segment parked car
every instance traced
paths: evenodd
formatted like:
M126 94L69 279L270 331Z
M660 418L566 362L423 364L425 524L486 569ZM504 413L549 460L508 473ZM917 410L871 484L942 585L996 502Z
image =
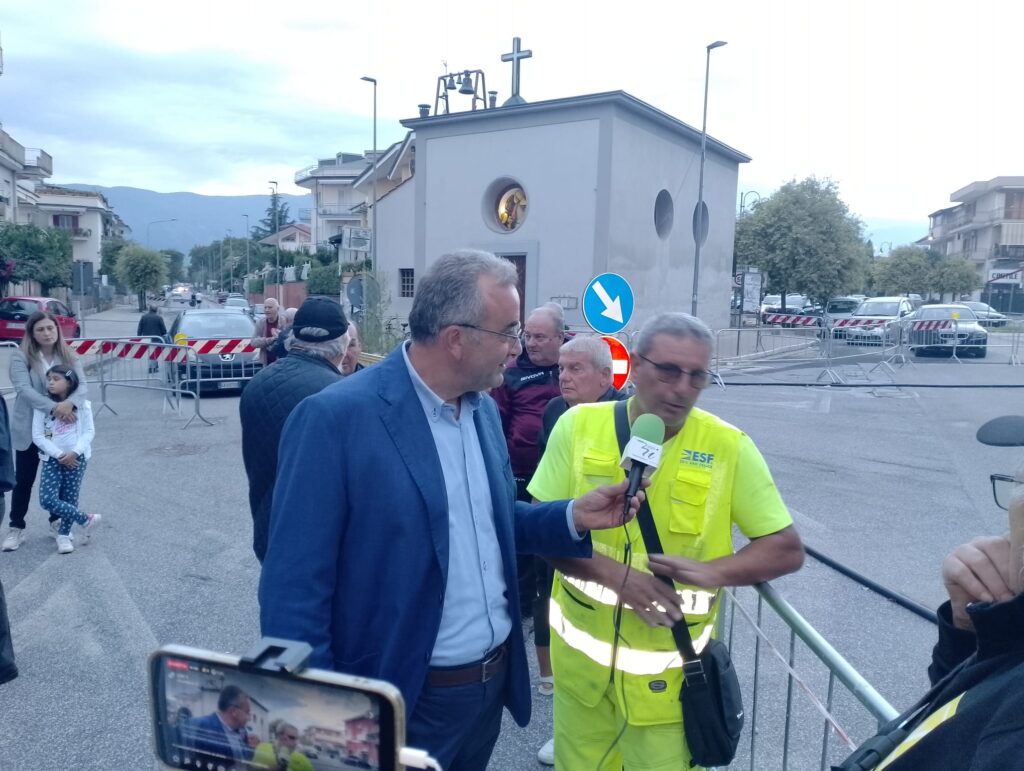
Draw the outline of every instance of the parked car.
M250 306L248 302L240 295L236 296L229 296L224 303L225 308L239 308L248 312Z
M825 307L824 315L826 328L830 330L834 330L832 334L836 338L844 338L846 329L842 328L835 329L835 322L841 319L850 318L859 306L863 298L859 298L854 296L843 296L829 299Z
M978 358L986 358L988 333L980 323L978 318L970 308L963 304L924 305L905 319L908 326L908 346L914 355L918 356L928 353L939 353L952 356L954 352L959 356L972 356ZM946 328L927 329L927 325L918 325L925 328L914 329L915 321L954 321Z
M229 295L226 291L218 291L215 296L217 304L224 304Z
M65 339L80 337L80 328L74 313L66 304L53 298L24 296L13 296L0 299L0 340L21 340L24 336L26 322L33 313L44 311L53 313Z
M762 323L766 323L766 315L772 313L778 313L782 311L782 302L781 295L767 295L762 299L761 312L761 319ZM809 303L805 296L798 294L786 294L786 312L796 314Z
M966 301L961 304L966 306L972 310L977 318L979 323L985 327L1005 327L1009 320L1007 316L997 311L989 305L985 303L973 301Z
M854 325L845 327L844 338L851 344L871 344L880 345L891 344L899 340L899 326L896 322L913 312L912 302L908 297L877 297L862 301L855 311L850 315L850 320L880 321L882 323L862 326Z
M183 388L195 392L199 379L203 390L243 390L249 379L262 368L258 352L246 353L213 353L199 354L197 362L192 360L168 364L167 375L170 382L184 382ZM255 331L255 323L248 314L234 309L187 309L178 314L171 326L168 335L169 342L185 339L251 339Z

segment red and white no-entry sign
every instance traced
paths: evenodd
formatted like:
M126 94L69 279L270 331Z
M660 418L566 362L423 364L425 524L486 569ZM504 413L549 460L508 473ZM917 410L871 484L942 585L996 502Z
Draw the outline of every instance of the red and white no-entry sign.
M624 344L616 338L611 336L602 336L609 346L612 354L612 367L613 387L620 390L625 384L628 378L631 366L629 354Z

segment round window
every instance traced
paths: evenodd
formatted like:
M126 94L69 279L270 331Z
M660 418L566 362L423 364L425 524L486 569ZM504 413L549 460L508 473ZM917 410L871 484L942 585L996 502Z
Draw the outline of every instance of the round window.
M506 231L514 231L520 226L526 217L527 209L527 199L524 189L518 184L512 184L500 191L495 202L495 215L499 226Z
M667 190L663 189L657 195L654 208L654 222L657 235L663 240L667 238L671 232L674 220L674 207L672 198L670 194Z

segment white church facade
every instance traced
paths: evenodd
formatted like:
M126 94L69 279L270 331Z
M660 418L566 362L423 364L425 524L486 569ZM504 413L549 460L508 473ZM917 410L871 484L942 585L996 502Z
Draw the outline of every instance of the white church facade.
M422 117L401 121L411 132L401 175L394 159L377 173L403 179L378 200L377 270L390 303L384 313L405 320L410 309L417 279L441 254L460 248L480 248L508 258L518 266L524 310L554 299L566 308L566 320L573 328L583 328L582 293L589 280L602 272L616 272L631 283L637 301L632 331L648 316L664 310L690 310L695 246L691 221L697 204L701 132L624 92L620 91ZM728 327L738 166L751 158L708 136L703 198L710 214L708 237L701 251L698 314L713 328Z

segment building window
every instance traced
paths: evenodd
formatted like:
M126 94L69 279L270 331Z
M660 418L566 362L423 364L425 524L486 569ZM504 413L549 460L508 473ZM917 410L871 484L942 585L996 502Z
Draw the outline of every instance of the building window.
M400 297L405 298L412 298L414 295L414 269L399 269L400 287Z
M79 227L78 221L79 219L77 215L71 215L55 214L53 217L53 227L58 229L73 230Z

